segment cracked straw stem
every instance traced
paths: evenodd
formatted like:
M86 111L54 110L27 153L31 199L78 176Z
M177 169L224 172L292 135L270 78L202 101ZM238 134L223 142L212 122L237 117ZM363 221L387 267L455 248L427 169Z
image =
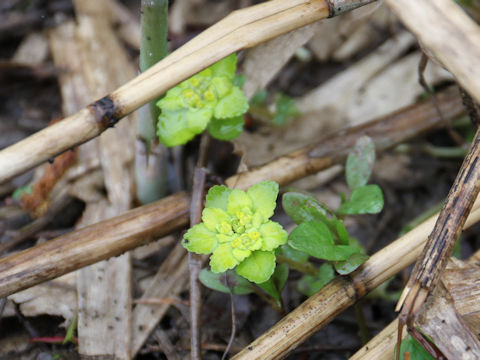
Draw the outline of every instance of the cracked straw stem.
M221 59L238 50L252 47L275 37L332 15L332 0L274 0L235 11L214 25L149 69L115 91L60 122L40 131L0 152L0 183L26 171L66 150L81 144L98 135L126 115L165 92L170 88ZM343 3L355 4L358 8L373 1L368 0L350 1L342 0Z

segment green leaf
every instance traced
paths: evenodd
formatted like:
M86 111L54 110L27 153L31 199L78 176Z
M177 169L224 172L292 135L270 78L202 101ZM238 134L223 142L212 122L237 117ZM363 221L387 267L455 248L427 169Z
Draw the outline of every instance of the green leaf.
M299 224L310 221L316 221L323 222L328 221L327 215L328 211L318 200L311 196L296 192L286 192L282 198L282 205L285 211L295 223Z
M221 273L227 271L225 270L233 269L239 262L234 256L232 252L232 248L230 244L222 244L217 246L213 252L210 258L210 266L212 271L216 273Z
M354 271L355 270L367 260L368 260L369 256L365 254L358 252L357 252L348 257L346 260L342 261L335 262L334 266L336 270L339 274L344 275L348 274Z
M253 292L253 285L249 281L235 273L234 271L228 271L224 273L217 274L207 269L202 269L199 275L199 279L202 284L207 287L213 290L219 291L225 293L230 293L230 291L234 294L239 295L243 295L248 294Z
M279 189L279 185L275 182L271 181L262 181L250 187L247 191L247 193L250 197L252 199L254 210L260 212L265 219L269 219L273 215L276 204L276 200L278 193Z
M206 228L211 231L216 231L218 226L222 224L222 222L229 222L230 216L223 210L219 208L209 207L203 210L202 215L202 220Z
M290 233L288 242L290 246L296 249L307 253L318 258L333 261L345 260L358 250L350 246L340 245L334 245L333 237L329 229L324 223L314 222L307 222L299 225Z
M216 185L211 187L208 192L206 197L206 201L205 208L210 208L208 207L223 209L221 210L227 211L227 204L228 198L232 190L223 185Z
M335 224L336 232L339 238L340 242L340 244L345 245L350 245L349 235L342 220L336 220Z
M185 144L196 135L201 133L206 127L212 116L212 111L208 109L193 110L187 109L182 109L175 111L163 111L159 117L157 127L158 125L157 134L163 144L170 147Z
M274 252L258 251L254 251L253 253L236 267L236 272L250 281L254 282L258 284L267 281L272 275L274 271L275 267L275 256Z
M280 307L282 302L281 299L281 293L284 287L287 280L288 276L289 269L287 264L279 264L276 268L273 274L269 280L263 283L256 284L265 291L276 300Z
M65 337L62 343L62 344L66 344L70 342L75 344L75 340L74 333L77 326L77 315L75 314L71 321L71 322L68 327Z
M376 185L367 185L360 187L356 188L352 193L349 200L341 205L337 211L340 214L377 214L382 210L384 203L383 195L381 189Z
M203 223L199 224L195 225L187 231L183 238L182 246L189 251L194 252L198 254L210 254L217 245L216 234L208 229Z
M404 339L403 338L400 349L400 360L404 360L404 353L409 351L410 355L410 359L415 360L434 360L434 357L427 352L414 338L409 335ZM396 346L395 348L395 356L396 354Z
M281 247L281 253L288 258L292 260L301 264L308 262L309 254L306 253L295 249L289 245L287 244L286 244Z
M26 185L16 189L13 193L12 196L13 199L19 199L25 194L31 194L33 191L33 189L31 185Z
M214 117L218 119L224 119L238 116L242 115L247 111L249 107L248 100L242 90L239 87L235 86L231 89L230 93L220 99L219 100L214 109Z
M234 117L222 119L213 118L210 122L208 126L208 131L213 137L217 139L226 141L234 139L238 137L243 130L244 122L243 116Z
M234 85L240 88L242 88L246 81L246 76L243 74L236 74L234 78L233 83Z
M295 105L295 101L290 97L281 93L277 93L275 97L275 105L276 111L272 120L275 125L283 125L289 120L300 115L300 113Z
M266 90L262 89L264 90L258 90L253 96L250 101L251 105L256 106L260 106L264 104L266 100L268 94Z
M307 296L311 296L321 289L335 277L335 272L332 265L329 263L324 263L319 267L317 276L305 275L299 280L298 285L298 291Z
M243 211L245 207L246 208L251 209L253 205L251 198L243 191L237 189L233 189L230 194L228 199L227 206L227 210L229 214L234 215L239 211Z
M270 221L265 222L267 223L262 224L259 230L263 242L261 250L270 251L275 249L281 245L285 244L288 237L288 233L284 230L282 226L276 222Z
M237 59L236 55L237 54L233 53L209 67L212 71L212 77L224 76L232 80L234 79L236 69Z
M356 142L353 149L348 155L346 163L346 177L347 183L351 190L353 190L359 187L366 185L372 172L375 160L375 145L369 136L361 136Z

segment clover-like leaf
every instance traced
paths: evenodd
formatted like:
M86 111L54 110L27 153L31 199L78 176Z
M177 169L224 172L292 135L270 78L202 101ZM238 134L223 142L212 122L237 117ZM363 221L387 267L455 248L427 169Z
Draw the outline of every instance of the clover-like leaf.
M207 269L203 269L200 271L199 278L200 282L205 286L213 290L219 291L225 293L232 293L238 295L243 295L251 293L254 291L253 286L249 281L235 273L234 271L228 271L224 273L215 273Z
M275 267L275 256L274 252L261 251L255 251L247 258L236 267L236 272L247 279L258 284L266 281L270 278L274 271Z
M337 211L340 214L375 214L379 213L382 209L384 204L383 193L378 185L366 185L354 189L348 201L342 204Z
M353 190L359 187L366 185L372 172L375 160L375 146L371 138L367 136L361 136L356 142L353 149L348 155L346 163L346 178L349 188Z
M225 141L234 139L238 137L243 130L244 122L243 116L239 116L235 117L222 119L213 118L210 122L208 126L208 131L214 138Z
M182 244L188 251L194 252L198 254L208 254L212 252L215 247L217 243L214 233L207 229L207 227L201 223L196 225L191 228L188 231L184 236Z
M283 229L281 225L277 223L272 221L268 221L260 227L260 233L263 240L263 244L262 245L261 250L270 251L275 249L281 245L285 244L288 237L288 233Z
M253 202L254 209L262 214L265 219L269 218L273 215L276 204L276 199L278 194L279 188L278 184L272 181L262 181L252 186L247 190L247 194L249 195Z
M205 206L206 208L210 207L217 208L227 211L227 206L228 198L232 190L223 185L215 185L209 189L208 193L206 197L206 202Z
M242 90L238 87L234 86L228 94L220 99L216 105L213 114L215 118L220 119L235 117L243 114L247 111L249 107L248 100Z

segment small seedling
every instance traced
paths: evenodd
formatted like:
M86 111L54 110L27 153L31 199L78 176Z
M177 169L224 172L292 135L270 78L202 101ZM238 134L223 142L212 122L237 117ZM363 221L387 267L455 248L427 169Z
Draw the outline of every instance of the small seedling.
M168 147L185 144L195 136L206 130L215 138L222 140L230 140L235 138L242 132L244 123L243 114L249 109L248 100L237 84L240 79L235 77L237 59L234 53L213 65L181 83L168 91L165 97L158 101L157 105L161 110L157 126L157 134L162 142Z

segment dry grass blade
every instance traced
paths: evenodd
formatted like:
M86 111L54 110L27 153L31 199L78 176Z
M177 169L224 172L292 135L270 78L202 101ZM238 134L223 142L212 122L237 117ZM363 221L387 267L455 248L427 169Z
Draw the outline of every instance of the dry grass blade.
M11 256L0 259L0 297L7 295L88 265L119 254L187 225L188 199L186 193L179 193L155 203L132 210L108 221L96 224ZM232 187L246 188L257 182L267 179L273 180L283 185L326 168L343 160L359 136L367 134L374 140L377 150L381 151L441 125L437 112L429 100L370 123L343 131L315 146L304 148L279 158L263 166L227 179L227 184ZM455 118L465 113L456 89L450 89L438 96L443 115L448 119Z

